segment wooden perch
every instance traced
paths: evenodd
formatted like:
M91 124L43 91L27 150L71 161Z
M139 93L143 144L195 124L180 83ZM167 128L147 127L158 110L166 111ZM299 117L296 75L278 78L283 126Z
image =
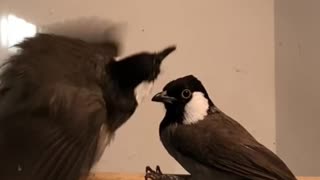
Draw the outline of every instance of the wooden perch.
M97 174L92 174L89 179L90 180L144 180L144 174L134 173L95 173ZM300 177L297 179L302 180L320 180L320 177Z

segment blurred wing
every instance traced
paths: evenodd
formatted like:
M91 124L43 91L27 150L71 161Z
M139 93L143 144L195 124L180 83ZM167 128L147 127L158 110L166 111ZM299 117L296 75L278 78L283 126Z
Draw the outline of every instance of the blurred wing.
M12 116L4 129L6 131L0 156L5 160L0 163L1 169L3 166L3 171L0 170L0 176L2 180L71 180L78 180L87 176L94 163L99 157L102 151L97 148L103 148L109 142L111 136L108 132L108 127L105 126L106 116L106 111L102 97L99 91L90 90L61 84L55 87L48 106L44 105L37 107L34 111L23 114Z
M108 127L105 126L106 116L106 111L102 95L99 91L95 91L62 85L60 85L51 99L50 106L52 110L50 113L54 116L56 121L58 121L55 128L52 132L52 134L46 142L47 146L44 155L37 161L39 169L36 170L36 175L40 173L43 177L55 179L64 179L68 180L73 179L77 179L81 176L86 176L97 158L98 147L102 142L109 141ZM48 144L49 140L50 138L51 142Z
M21 51L15 56L11 57L6 66L6 70L1 72L0 97L0 180L76 180L87 175L93 164L99 158L110 138L109 128L106 124L106 110L102 93L100 87L96 87L99 83L104 83L105 73L105 65L113 60L112 56L118 53L119 43L111 40L112 36L106 31L106 39L100 42L87 43L81 40L46 34L37 34L35 38L30 38L17 45Z
M250 179L263 180L295 180L295 178L285 164L272 152L259 143L239 124L230 118L221 114L222 118L217 118L213 120L207 120L191 126L178 127L172 136L173 142L177 150L184 155L193 159L207 166L215 168Z

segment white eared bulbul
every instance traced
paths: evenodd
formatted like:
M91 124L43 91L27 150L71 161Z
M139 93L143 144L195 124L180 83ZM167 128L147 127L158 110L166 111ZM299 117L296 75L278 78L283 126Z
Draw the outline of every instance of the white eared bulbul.
M164 103L166 111L165 116L160 125L160 138L162 143L170 155L176 159L191 175L176 175L162 174L158 166L156 172L147 166L146 179L161 180L265 180L296 180L294 175L280 158L271 151L257 141L246 129L237 122L217 108L210 98L205 88L199 80L191 74L177 79L168 83L163 89L163 91L155 95L152 99L152 101Z
M115 58L118 54L120 43L112 40L112 36L103 42L95 43L59 35L39 33L34 37L28 38L17 45L19 52L13 56L3 65L0 79L0 180L81 180L86 179L91 168L99 159L104 150L114 135L116 130L127 121L137 108L138 104L146 93L145 88L149 88L157 78L160 72L161 63L169 54L175 50L175 46L168 47L162 51L155 53L144 52L135 54L116 61Z

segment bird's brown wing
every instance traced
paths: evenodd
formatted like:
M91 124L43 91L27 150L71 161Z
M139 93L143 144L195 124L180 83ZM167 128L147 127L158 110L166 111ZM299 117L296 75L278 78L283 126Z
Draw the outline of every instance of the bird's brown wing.
M19 52L9 60L1 71L0 77L1 81L0 86L0 180L78 180L80 176L86 176L93 163L101 154L103 147L108 143L110 135L106 123L106 110L100 86L105 83L105 65L113 61L113 57L119 53L120 42L113 38L113 35L106 31L104 35L104 40L98 43L89 43L81 40L50 34L37 34L34 38L29 38L18 44Z
M78 180L87 176L98 155L98 146L109 140L108 128L104 123L106 120L106 111L103 99L101 93L95 90L72 86L68 84L56 84L52 89L47 91L48 94L38 92L34 96L32 106L29 110L27 106L19 114L9 115L2 122L4 134L1 146L0 155L2 159L0 163L0 175L2 180ZM16 108L20 108L18 103ZM42 97L47 95L49 97Z
M218 114L200 122L198 124L183 126L178 126L172 136L173 143L178 151L184 155L193 159L207 166L241 176L248 179L263 180L295 180L294 176L283 162L273 153L265 147L257 142L242 126L230 118L223 114Z

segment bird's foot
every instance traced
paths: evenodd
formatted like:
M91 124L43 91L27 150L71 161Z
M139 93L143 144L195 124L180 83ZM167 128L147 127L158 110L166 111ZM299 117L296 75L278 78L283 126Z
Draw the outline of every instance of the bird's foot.
M159 166L156 166L156 170L154 170L149 166L147 166L146 169L145 180L151 179L152 180L163 180L163 172L162 174L161 170Z
M159 166L156 166L156 170L151 169L151 168L152 167L148 166L146 168L146 175L144 176L145 180L151 179L152 180L191 180L191 176L189 175L181 175L167 174L163 174Z
M153 170L151 167L147 166L146 169L145 180L149 180L147 179L154 180L183 180L185 179L181 178L178 176L166 174L163 174L159 166L156 166L156 170Z

